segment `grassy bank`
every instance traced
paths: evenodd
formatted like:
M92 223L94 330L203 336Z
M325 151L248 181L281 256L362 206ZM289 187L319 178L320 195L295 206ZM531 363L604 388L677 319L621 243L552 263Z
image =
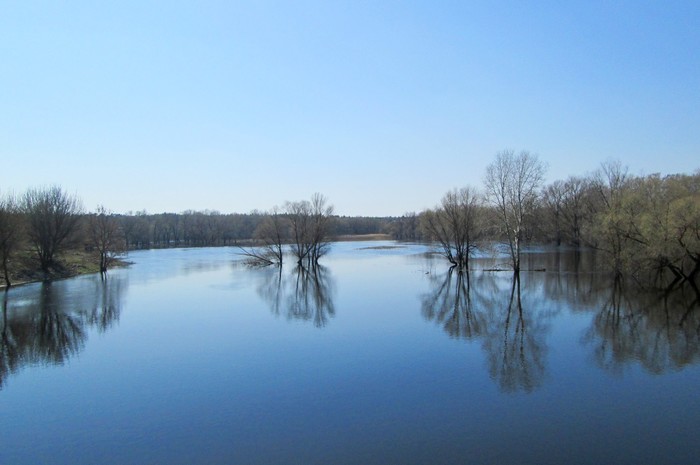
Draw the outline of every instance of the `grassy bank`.
M373 241L388 240L392 240L392 236L388 234L365 234L363 235L342 235L334 237L334 240L339 242L354 241Z
M85 274L99 273L99 258L95 253L77 250L71 250L63 253L58 256L55 265L47 272L42 270L36 257L31 252L26 252L14 258L8 267L10 271L10 279L13 287L19 285L26 284L32 282L50 281L60 279L64 279ZM0 270L0 289L6 288L4 276ZM114 264L115 267L125 266L129 263L118 259Z

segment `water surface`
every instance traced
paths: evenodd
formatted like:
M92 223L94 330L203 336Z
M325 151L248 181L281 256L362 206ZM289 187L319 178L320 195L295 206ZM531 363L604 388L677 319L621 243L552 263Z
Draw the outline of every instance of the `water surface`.
M700 402L695 391L700 382L700 313L696 303L678 296L662 300L593 272L594 255L534 249L524 261L528 270L517 283L508 272L480 271L499 267L499 259L481 258L468 276L449 271L444 261L426 254L427 247L389 242L337 243L318 270L249 269L236 262L235 248L142 251L130 254L132 268L111 271L106 281L90 276L11 289L4 297L0 370L0 464L244 463L248 464L527 463L695 463L699 454Z

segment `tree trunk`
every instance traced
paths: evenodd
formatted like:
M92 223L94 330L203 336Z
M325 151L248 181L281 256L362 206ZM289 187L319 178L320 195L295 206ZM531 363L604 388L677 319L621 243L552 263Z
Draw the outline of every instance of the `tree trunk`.
M3 266L4 278L6 285L7 289L11 286L11 282L9 277L9 273L7 265L7 257L3 257Z

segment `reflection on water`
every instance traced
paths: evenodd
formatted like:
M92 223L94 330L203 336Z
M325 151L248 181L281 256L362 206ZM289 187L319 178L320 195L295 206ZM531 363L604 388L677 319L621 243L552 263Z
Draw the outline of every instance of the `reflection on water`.
M629 363L638 362L649 372L658 374L681 368L700 359L700 313L695 296L678 293L663 297L641 292L624 284L620 279L614 279L605 291L601 292L598 307L589 329L583 339L585 344L593 347L596 363L604 369L614 372L619 372Z
M40 298L37 302L35 313L37 317L26 322L29 326L25 328L24 334L29 336L26 346L31 348L32 352L29 360L40 361L56 364L63 364L72 355L76 353L82 348L86 335L84 328L84 324L80 315L62 306L61 288L50 283L43 283Z
M695 293L678 293L663 296L652 292L643 292L636 286L595 271L595 254L575 251L551 253L529 253L525 261L529 269L545 269L551 271L522 273L522 277L486 272L462 273L451 269L442 275L429 273L430 292L421 295L421 311L424 317L441 325L450 337L481 341L490 375L504 392L534 390L542 384L546 371L547 339L552 319L565 307L575 313L592 313L590 327L582 337L582 345L593 348L593 357L599 367L618 374L629 364L638 363L651 373L659 374L700 361L700 307Z
M8 289L3 293L2 306L2 318L3 322L0 334L0 388L4 385L4 381L9 373L17 372L20 359L17 345L13 333L8 330L8 319L7 315L8 299Z
M525 287L530 292L536 292L541 283L543 298L575 313L592 313L591 323L582 338L583 345L593 350L593 357L597 365L608 371L619 373L628 365L638 364L651 373L658 374L678 369L700 361L700 304L697 294L690 289L668 295L643 290L633 283L626 283L620 278L615 279L597 268L596 253L589 251L582 253L576 250L547 250L529 255L527 259L531 270L540 267L552 272L542 273L527 273L529 284Z
M100 332L104 332L112 327L119 319L123 303L123 296L125 292L125 279L119 279L109 278L104 280L94 280L94 288L91 305L84 308L84 317L87 324L96 327Z
M548 349L546 340L551 326L550 321L557 311L548 309L547 305L536 292L523 292L520 275L512 275L511 280L510 291L503 290L492 295L489 303L488 324L483 346L486 353L490 374L504 392L522 391L529 392L540 386L544 380L546 357Z
M472 296L470 290L470 273L450 268L444 275L430 274L428 278L431 284L431 291L421 297L421 307L424 317L429 320L434 320L442 325L445 331L452 337L469 339L483 335L487 323L483 308L478 308L478 303L472 301Z
M335 286L334 281L329 271L323 265L318 265L308 268L297 266L287 273L281 268L273 268L264 272L258 288L258 293L269 306L274 315L285 315L289 319L295 320L312 321L316 327L324 327L335 314L333 295Z
M41 364L63 364L83 348L88 336L88 328L94 327L101 331L107 330L118 320L121 309L121 296L124 291L124 279L112 277L104 280L94 276L94 279L83 279L78 293L71 290L70 281L50 282L38 284L38 293L36 288L17 288L3 292L2 307L2 325L0 343L0 389L9 374L14 373L26 365ZM17 299L10 299L11 294Z
M520 277L508 274L507 279L502 275L487 272L471 273L449 270L443 275L430 277L432 291L421 297L423 315L426 319L438 321L451 337L481 340L491 377L504 392L524 391L529 392L540 386L544 377L547 349L546 339L550 328L549 321L557 312L549 308L536 292L523 294Z

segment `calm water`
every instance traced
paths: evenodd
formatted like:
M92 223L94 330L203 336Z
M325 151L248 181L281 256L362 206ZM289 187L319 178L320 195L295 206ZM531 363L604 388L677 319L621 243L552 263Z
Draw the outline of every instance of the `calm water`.
M425 246L384 243L337 243L317 273L297 273L293 268L254 270L235 264L235 249L160 250L131 253L132 268L112 271L104 283L96 275L12 289L4 296L0 375L0 464L161 464L228 463L257 464L668 463L696 463L700 454L700 395L700 310L679 298L665 301L646 296L590 272L593 256L535 251L527 256L528 268L548 271L524 272L518 285L507 272L473 271L468 278L449 272L444 262L425 255ZM476 268L496 268L498 260L482 259Z

